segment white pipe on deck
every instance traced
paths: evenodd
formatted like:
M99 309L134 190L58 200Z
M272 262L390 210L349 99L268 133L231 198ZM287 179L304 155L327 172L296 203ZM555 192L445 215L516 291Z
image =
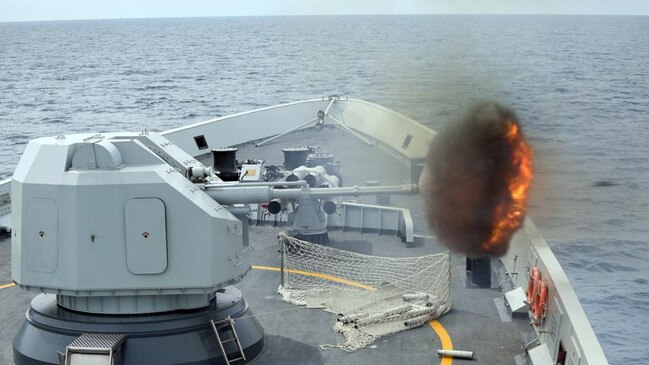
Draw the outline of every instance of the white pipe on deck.
M473 359L474 352L472 351L451 350L439 349L441 350L437 350L438 357L439 356L448 356L456 358L469 359Z

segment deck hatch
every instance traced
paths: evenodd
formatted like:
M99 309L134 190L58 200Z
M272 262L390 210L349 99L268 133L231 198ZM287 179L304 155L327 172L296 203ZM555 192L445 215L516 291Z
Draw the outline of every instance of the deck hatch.
M134 274L158 274L163 272L167 266L167 247L165 206L161 199L153 198L137 198L127 201L125 208L125 221L127 264L128 270Z

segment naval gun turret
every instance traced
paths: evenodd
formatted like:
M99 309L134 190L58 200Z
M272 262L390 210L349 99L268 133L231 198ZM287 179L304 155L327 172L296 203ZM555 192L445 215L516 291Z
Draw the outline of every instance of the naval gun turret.
M306 181L295 181L289 189L275 189L273 183L242 184L222 181L209 169L159 134L142 132L98 135L76 135L40 138L29 143L13 177L13 207L12 273L14 281L23 289L42 293L33 299L25 321L14 342L15 364L72 364L76 349L84 356L119 357L124 364L225 363L230 350L217 347L213 323L236 318L237 350L248 360L255 358L263 348L263 330L250 311L240 291L233 287L251 268L246 204L267 202L279 199L301 199L306 202L312 199L346 195L413 194L418 191L414 185L386 187L309 187ZM69 346L86 343L86 348Z

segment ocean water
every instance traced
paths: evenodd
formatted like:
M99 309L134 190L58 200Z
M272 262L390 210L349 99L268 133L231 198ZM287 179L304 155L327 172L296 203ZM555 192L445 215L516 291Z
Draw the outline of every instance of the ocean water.
M18 23L0 23L0 178L9 178L29 138L79 132L162 130L214 117L280 103L335 94L361 98L390 107L435 128L441 128L476 100L493 99L516 108L535 153L535 177L529 214L543 233L569 276L611 364L648 364L649 356L649 282L649 17L565 16L334 16L318 17L205 18Z

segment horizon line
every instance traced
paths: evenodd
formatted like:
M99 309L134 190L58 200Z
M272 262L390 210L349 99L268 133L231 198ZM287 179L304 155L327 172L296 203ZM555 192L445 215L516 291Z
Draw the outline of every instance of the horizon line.
M157 16L147 17L126 17L86 18L58 19L43 19L21 20L0 20L0 23L19 23L42 22L63 22L86 21L119 20L135 20L158 19L188 19L211 18L241 18L264 17L315 17L338 16L613 16L611 17L620 16L635 16L639 17L644 16L649 16L649 14L614 14L592 13L356 13L352 14L348 13L343 13L339 14L277 14L223 15L211 15L205 16L201 15L191 16L169 16L161 17Z

